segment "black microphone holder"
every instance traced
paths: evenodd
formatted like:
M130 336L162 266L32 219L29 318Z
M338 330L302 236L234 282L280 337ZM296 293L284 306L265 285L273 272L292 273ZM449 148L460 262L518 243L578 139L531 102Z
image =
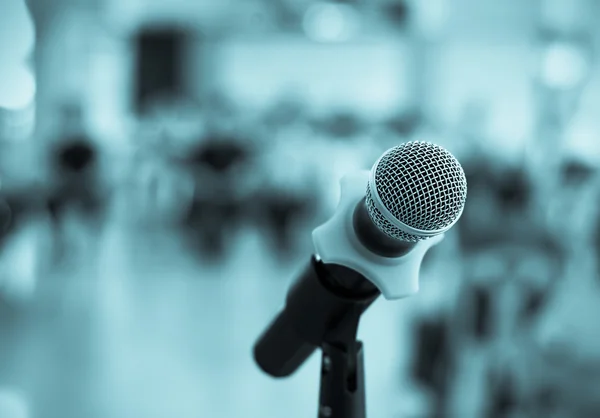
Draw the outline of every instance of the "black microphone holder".
M293 374L319 347L322 353L318 418L366 418L363 344L356 338L361 315L380 295L379 290L361 274L353 270L339 265L322 263L317 257L312 257L296 282L289 290L286 300L286 306L260 338L254 348L254 356L257 363L265 372L274 377L284 377Z

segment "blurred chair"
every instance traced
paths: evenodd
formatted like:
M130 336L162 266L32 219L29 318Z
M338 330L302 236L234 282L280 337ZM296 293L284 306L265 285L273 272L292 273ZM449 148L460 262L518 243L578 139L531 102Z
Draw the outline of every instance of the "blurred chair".
M237 237L239 228L247 218L249 201L248 197L252 191L253 152L250 142L234 134L213 133L203 138L189 150L183 162L184 165L194 178L195 190L192 203L183 222L188 238L197 245L202 254L211 259L219 260L226 254L229 244Z

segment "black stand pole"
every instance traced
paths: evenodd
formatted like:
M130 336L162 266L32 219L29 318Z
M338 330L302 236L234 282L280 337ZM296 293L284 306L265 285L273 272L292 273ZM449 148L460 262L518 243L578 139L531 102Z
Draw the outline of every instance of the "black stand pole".
M350 353L333 345L325 343L322 348L322 363L319 406L319 418L366 418L366 410L364 376L364 366L362 344L359 340L356 344L356 351Z
M319 418L366 418L366 412L363 345L356 337L360 316L362 309L358 308L351 311L341 324L326 335L325 340L321 346L322 352L322 359L319 404Z

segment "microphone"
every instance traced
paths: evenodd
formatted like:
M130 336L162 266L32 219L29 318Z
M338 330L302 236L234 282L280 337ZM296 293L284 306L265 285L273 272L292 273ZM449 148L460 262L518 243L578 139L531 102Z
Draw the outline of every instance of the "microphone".
M341 198L333 217L313 231L314 255L288 293L285 306L254 346L254 360L264 372L274 377L286 377L295 372L323 342L342 342L355 338L359 316L382 294L386 300L399 299L418 292L418 277L421 263L427 250L442 240L444 235L460 218L466 201L467 185L465 174L460 164L452 154L440 146L426 142L408 142L387 150L370 169L346 175L341 181Z

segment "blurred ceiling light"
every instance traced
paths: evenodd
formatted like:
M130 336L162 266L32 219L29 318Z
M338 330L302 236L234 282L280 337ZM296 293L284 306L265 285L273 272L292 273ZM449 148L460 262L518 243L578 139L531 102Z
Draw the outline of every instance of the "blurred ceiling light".
M28 68L28 63L35 44L35 34L34 25L24 0L18 1L0 1L0 14L2 18L2 24L0 24L0 107L11 109L19 109L25 107L32 101L35 91L35 80Z
M0 388L0 416L8 418L26 418L30 417L29 406L24 396L18 391L8 388Z
M319 42L343 42L349 40L358 32L360 24L360 19L357 10L352 6L348 4L332 3L329 2L325 3L317 3L310 6L306 12L303 21L303 27L306 34L310 39Z
M0 107L17 110L28 107L34 99L36 91L36 84L35 79L31 71L24 66L16 66L12 67L4 67L1 72L2 78L0 85Z
M591 69L591 64L589 55L583 46L572 42L560 41L556 41L546 46L542 52L541 65L541 79L543 83L549 87L561 90L565 90L575 88L581 86L587 79Z

